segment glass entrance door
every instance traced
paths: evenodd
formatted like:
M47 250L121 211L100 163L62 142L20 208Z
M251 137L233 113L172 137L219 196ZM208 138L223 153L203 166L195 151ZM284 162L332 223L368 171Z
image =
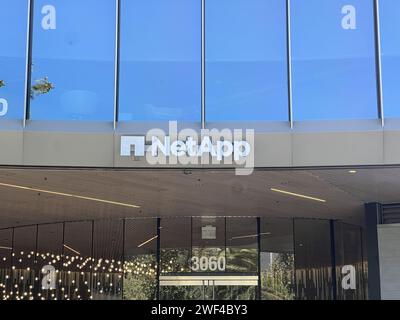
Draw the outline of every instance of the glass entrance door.
M259 260L257 219L253 218L198 217L192 218L162 219L160 231L160 278L159 283L161 299L174 300L248 300L257 298L259 273L258 264Z
M160 298L163 300L248 300L255 299L258 282L258 276L232 276L228 275L216 276L191 276L164 276L160 277Z

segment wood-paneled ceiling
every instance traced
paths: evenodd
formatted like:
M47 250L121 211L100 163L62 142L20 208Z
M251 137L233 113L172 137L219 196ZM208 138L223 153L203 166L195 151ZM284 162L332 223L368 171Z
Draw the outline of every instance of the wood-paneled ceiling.
M400 201L400 168L358 168L356 173L350 173L349 169L291 170L256 170L252 176L236 176L232 170L146 170L67 169L19 168L0 168L0 228L41 223L103 218L177 216L240 216L325 218L338 219L354 223L362 223L363 207L366 202L377 201L387 203ZM302 194L326 200L324 203L273 192L271 188Z

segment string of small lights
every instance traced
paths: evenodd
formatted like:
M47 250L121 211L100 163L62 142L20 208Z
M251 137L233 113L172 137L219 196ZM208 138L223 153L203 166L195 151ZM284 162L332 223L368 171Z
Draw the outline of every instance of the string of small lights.
M1 257L0 280L0 300L57 300L62 299L73 300L93 299L95 295L102 295L117 296L121 295L122 285L122 278L127 275L155 277L157 268L155 263L143 262L149 259L139 256L125 262L113 259L109 259L66 255L57 255L50 252L32 252L26 253L22 251L18 253L12 253L11 268L3 268L9 262L7 257ZM48 271L44 266L54 266L54 279L49 275ZM56 284L54 288L51 286L53 281Z
M10 254L11 258L0 257L0 300L86 300L95 299L102 295L113 297L121 297L123 278L128 276L156 278L157 264L149 262L149 255L132 257L127 261L123 262L119 260L89 257L83 257L79 255L64 255L32 251L28 252L21 251ZM163 274L175 271L176 262L173 258L164 262L161 270ZM51 276L48 267L54 268ZM183 267L179 271L186 271ZM12 267L5 268L7 264Z

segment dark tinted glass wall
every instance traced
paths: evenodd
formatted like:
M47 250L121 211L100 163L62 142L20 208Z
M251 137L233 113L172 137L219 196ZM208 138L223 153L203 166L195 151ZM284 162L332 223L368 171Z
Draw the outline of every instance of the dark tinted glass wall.
M337 300L362 300L366 298L365 287L364 285L365 281L364 275L365 273L363 260L362 235L361 227L335 222L335 254L337 286Z
M28 14L28 0L0 0L0 93L0 119L23 119L24 110L25 82L26 60L26 38Z
M269 300L362 299L366 298L366 283L361 232L359 227L326 220L255 218L241 218L182 217L155 219L121 219L56 223L12 228L0 230L0 299L11 300L19 299L44 300L119 300L186 299L205 299L212 297L223 300L254 300L261 293L260 298ZM217 285L210 286L205 290L204 284L198 284L196 279L216 276L239 277L256 277L261 276L261 288L254 284L234 283L226 278ZM187 277L196 283L176 284L176 279L167 284L164 279L172 276ZM351 269L355 269L355 289L348 286L350 282L348 275Z
M36 0L34 12L31 95L30 118L34 120L85 120L112 121L114 117L114 65L115 31L115 0L97 0L54 0L50 3L43 0Z
M170 120L177 120L200 121L201 106L201 0L136 0L122 0L121 15L121 44L119 121Z
M334 280L332 272L331 240L330 225L330 221L324 220L317 220L295 219L294 224L295 250L295 267L296 293L297 299L306 300L332 300L334 296L333 291Z
M380 0L380 16L381 38L382 62L383 97L384 106L385 117L400 117L400 89L399 91L400 76L400 1L396 0Z
M286 5L284 0L221 0L217 1L206 1L206 113L208 121L239 120L288 120L288 104L286 28Z
M292 34L293 80L293 111L295 120L376 119L378 114L376 80L373 0L331 0L327 1L313 0L293 0L291 13Z

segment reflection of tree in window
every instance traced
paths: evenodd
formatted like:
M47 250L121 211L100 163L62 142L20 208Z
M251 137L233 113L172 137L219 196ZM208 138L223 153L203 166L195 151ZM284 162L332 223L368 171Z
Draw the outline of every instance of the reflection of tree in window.
M268 269L262 272L263 282L263 295L265 295L268 300L294 300L293 273L294 255L290 253L273 253L271 262Z
M141 256L133 257L129 258L125 263L124 295L123 299L132 300L150 300L155 299L156 281L156 260L154 255L150 254L146 254Z
M35 84L31 87L31 93L30 95L32 99L39 95L47 94L48 93L56 87L49 81L48 77L45 77L40 79L35 80ZM4 80L0 80L0 88L4 87L5 86L5 82Z
M161 268L162 266L161 272L163 273L190 272L189 264L190 256L189 258L190 251L186 249L165 249L161 251L161 259L162 263Z
M55 88L53 84L49 81L48 77L46 77L39 79L35 80L35 84L31 86L31 94L30 92L31 99L33 99L38 96L41 95L49 93L49 92Z
M258 253L257 249L247 248L227 248L227 252L226 254L227 258L228 268L230 272L257 272Z

